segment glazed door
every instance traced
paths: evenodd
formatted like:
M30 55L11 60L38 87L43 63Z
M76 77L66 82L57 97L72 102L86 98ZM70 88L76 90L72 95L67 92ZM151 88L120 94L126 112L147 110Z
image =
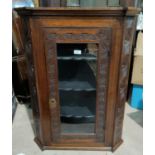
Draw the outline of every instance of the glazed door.
M109 56L111 43L111 28L94 29L96 28L82 28L78 29L66 28L59 29L55 28L50 28L52 29L45 30L46 46L46 61L48 77L49 93L49 98L50 114L51 124L52 142L57 143L62 141L71 142L71 140L80 141L92 140L100 143L104 143L105 117L106 98L108 81Z
M107 114L106 111L107 106L108 86L110 59L112 39L112 27L104 26L101 21L100 27L91 26L93 27L84 26L80 24L69 26L69 23L62 22L65 26L55 24L54 26L50 19L44 20L46 22L41 22L37 19L31 22L34 60L36 68L37 85L39 105L41 110L40 112L41 126L42 130L41 133L42 141L48 145L58 145L62 143L68 145L72 144L72 145L89 143L90 145L95 146L105 143L106 119ZM87 21L87 26L89 22Z

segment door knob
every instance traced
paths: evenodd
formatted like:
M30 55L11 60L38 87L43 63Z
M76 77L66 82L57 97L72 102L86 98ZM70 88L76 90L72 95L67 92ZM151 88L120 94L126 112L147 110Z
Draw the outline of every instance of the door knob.
M49 100L49 104L50 108L55 108L56 106L56 100L53 98L52 98Z

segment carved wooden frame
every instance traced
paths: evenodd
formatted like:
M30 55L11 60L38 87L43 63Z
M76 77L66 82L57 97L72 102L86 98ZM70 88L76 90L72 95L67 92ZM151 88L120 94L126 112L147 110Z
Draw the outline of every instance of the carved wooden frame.
M86 40L86 44L88 42L99 43L98 62L97 61L98 68L97 75L98 73L97 95L97 99L96 118L97 116L96 123L96 137L95 135L97 141L103 143L104 143L105 118L106 97L108 84L108 75L109 61L111 42L112 29L110 27L108 28L98 28L96 34L82 33L77 34L71 33L59 34L59 31L51 33L44 32L46 51L46 59L48 71L49 81L49 90L51 90L49 94L49 100L55 98L58 105L54 106L50 106L50 112L52 120L51 121L52 140L55 144L59 139L60 141L60 122L60 116L59 111L60 107L59 102L58 87L57 82L58 84L57 73L57 64L56 45L57 41L63 43L63 41L67 42L67 39L78 42L81 40ZM80 28L78 27L79 32L83 29L89 29L87 28ZM53 30L59 29L60 28L49 28ZM85 138L85 136L80 136L80 135L76 137ZM63 29L67 29L66 27ZM75 136L71 137L74 138ZM93 29L95 28L90 28Z

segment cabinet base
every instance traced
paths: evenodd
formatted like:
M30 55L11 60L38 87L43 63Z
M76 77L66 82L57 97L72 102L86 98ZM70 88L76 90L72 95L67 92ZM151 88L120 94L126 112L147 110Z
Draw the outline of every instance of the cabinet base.
M101 147L97 146L93 147L92 146L90 147L84 146L86 147L82 146L72 146L74 145L70 146L62 146L64 145L59 146L61 145L57 146L59 145L44 146L40 141L38 138L35 138L34 140L39 147L42 151L47 150L82 150L97 151L110 151L114 152L123 142L123 140L122 140L118 143L112 148L113 147L107 147L103 146Z
M112 152L115 152L119 146L123 143L123 142L122 138L114 147L113 145Z

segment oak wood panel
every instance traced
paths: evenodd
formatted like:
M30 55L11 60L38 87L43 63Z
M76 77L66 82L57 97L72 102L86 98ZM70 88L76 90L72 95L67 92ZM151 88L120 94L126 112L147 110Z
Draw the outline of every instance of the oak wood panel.
M120 58L119 76L118 87L118 95L117 102L115 110L115 121L114 136L113 145L115 145L121 141L122 132L124 115L125 105L126 98L127 92L128 79L130 67L131 54L132 50L132 43L133 41L136 24L136 18L126 17L124 23L124 30L122 50Z
M105 141L107 146L111 146L111 145L113 142L113 134L114 122L114 118L115 106L117 102L116 103L117 97L117 91L118 73L120 57L119 57L121 53L122 39L122 35L123 29L122 31L123 25L123 17L116 21L118 22L113 23L113 37L111 50L110 61L109 77L108 92L108 103L106 109L107 113L106 118L106 130L105 136L106 134ZM116 39L119 38L121 39ZM110 120L112 121L109 121Z
M58 85L58 75L57 58L56 47L56 43L54 39L50 41L48 40L46 40L45 43L44 48L45 46L45 52L47 72L48 88L48 93L49 97L48 98L48 102L50 110L51 128L51 136L52 142L56 142L59 141L60 137L60 130L61 132L60 125L60 109L59 102ZM53 103L50 103L51 102Z
M51 140L51 138L50 140L51 134L49 133L50 127L50 116L48 100L48 87L46 73L46 64L44 52L44 48L42 43L43 41L41 36L42 36L41 32L38 27L33 20L30 19L31 32L32 38L32 49L34 61L35 69L34 69L36 81L36 85L37 91L38 102L40 114L40 122L41 136L41 140L43 144L49 145ZM37 41L37 45L36 43Z
M113 19L115 19L114 17L132 16L134 17L135 15L139 13L140 9L132 7L110 7L92 8L77 8L79 7L71 8L73 7L65 8L58 7L52 8L48 7L30 8L27 7L23 8L17 8L15 9L21 17L22 15L27 16L37 16L39 17L44 16L67 17L77 17L75 16L84 17L104 17L113 17Z
M15 46L18 57L17 55L17 61L19 72L20 75L22 80L26 80L28 79L27 70L26 62L24 54L24 44L22 38L22 34L21 36L22 30L21 21L20 19L15 12L14 10L13 13L12 27L13 31L13 42Z
M34 139L36 143L37 143L41 150L87 150L91 151L89 150L96 151L110 151L112 150L111 147L106 147L106 146L102 144L101 146L101 144L93 143L92 142L91 146L89 142L87 145L86 147L86 143L82 143L78 144L74 143L67 145L69 144L63 143L63 145L61 144L53 144L55 145L51 144L50 146L45 146L47 145L42 144L38 138L36 138Z

